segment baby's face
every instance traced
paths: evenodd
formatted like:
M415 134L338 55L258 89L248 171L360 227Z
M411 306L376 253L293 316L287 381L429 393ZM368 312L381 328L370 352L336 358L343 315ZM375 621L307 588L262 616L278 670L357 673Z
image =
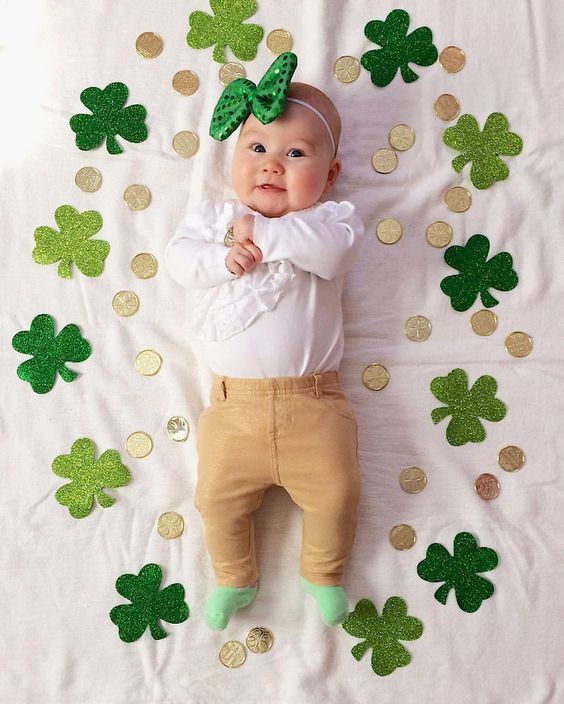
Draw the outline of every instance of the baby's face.
M265 126L251 114L242 127L235 150L232 166L232 184L239 200L267 217L279 217L287 213L308 208L317 202L322 194L330 190L340 170L340 161L334 157L329 136L320 118L307 108L289 102L283 115Z

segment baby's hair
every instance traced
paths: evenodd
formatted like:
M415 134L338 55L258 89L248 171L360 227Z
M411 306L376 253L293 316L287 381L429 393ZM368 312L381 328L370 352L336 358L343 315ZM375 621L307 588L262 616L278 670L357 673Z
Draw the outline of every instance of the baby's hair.
M338 148L341 131L341 120L337 109L329 97L322 91L316 87L309 84L297 82L291 82L287 97L301 100L309 104L321 113L326 119L334 139L336 153Z

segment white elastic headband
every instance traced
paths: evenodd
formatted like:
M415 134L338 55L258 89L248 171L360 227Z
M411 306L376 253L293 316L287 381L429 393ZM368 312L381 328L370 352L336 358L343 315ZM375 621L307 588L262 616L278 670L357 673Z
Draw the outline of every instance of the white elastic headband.
M322 121L326 128L330 138L335 156L337 151L333 135L328 122L323 114L318 110L314 107L308 103L298 99L294 98L286 98L286 102L293 102L301 105L309 109L317 115Z

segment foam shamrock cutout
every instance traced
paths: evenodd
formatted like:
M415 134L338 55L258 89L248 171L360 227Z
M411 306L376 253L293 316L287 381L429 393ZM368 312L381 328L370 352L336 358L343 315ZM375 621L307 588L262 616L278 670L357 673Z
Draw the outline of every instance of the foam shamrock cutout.
M148 134L145 120L147 112L144 106L137 104L124 107L129 92L127 86L120 82L114 82L107 85L103 90L96 87L88 87L81 92L80 99L93 115L81 114L72 115L69 122L71 128L76 134L76 146L82 150L90 150L100 145L105 137L107 150L111 154L119 154L124 152L115 138L116 134L133 143L139 143L144 141Z
M244 20L252 16L257 10L256 0L210 0L210 6L215 16L199 11L192 12L189 17L190 29L186 38L188 45L195 49L203 49L215 45L212 58L217 62L226 63L225 47L229 46L235 56L244 61L251 61L256 57L258 45L262 40L264 31L261 26L254 24L245 24Z
M477 542L473 535L467 532L462 532L455 535L454 542L453 557L444 546L438 543L433 543L428 547L425 559L417 564L417 574L423 579L430 582L445 582L434 594L436 600L445 606L450 589L454 589L458 606L464 611L470 613L477 611L484 600L490 598L494 592L494 585L488 580L476 574L494 569L498 563L497 553L491 548L477 546Z
M39 314L33 319L29 331L23 331L16 333L12 339L12 345L16 352L34 356L20 364L17 369L18 377L30 383L34 393L47 393L53 388L58 372L65 382L71 382L78 376L78 372L69 369L65 366L65 362L80 362L85 360L91 355L91 345L81 337L80 330L76 324L67 324L56 337L54 318L48 314Z
M488 238L481 234L475 234L469 238L464 246L455 245L447 248L444 254L445 263L461 273L445 277L440 284L441 290L450 298L453 309L457 311L465 311L471 307L479 294L484 307L491 308L500 302L490 294L488 289L493 288L500 291L508 291L516 287L518 282L518 277L512 266L513 262L512 257L508 252L500 252L487 261L490 245Z
M508 120L502 113L494 112L489 115L481 132L477 121L471 114L464 114L458 119L457 124L446 129L443 135L443 142L448 146L462 153L452 161L452 165L456 172L460 172L468 162L472 162L470 173L470 180L477 189L488 189L495 181L501 181L507 178L510 171L505 163L498 156L516 156L521 152L523 145L522 139L516 134L508 131Z
M70 205L62 205L55 210L54 218L61 231L59 232L47 226L41 226L36 229L34 234L36 245L32 253L33 259L39 264L46 265L51 264L60 260L57 272L60 277L66 279L71 279L70 263L74 261L78 269L84 274L91 277L99 276L103 271L105 259L108 255L110 248L109 242L102 240L90 240L90 238L102 228L102 217L97 211L87 211L80 213Z
M410 19L409 15L405 10L397 9L390 12L385 21L377 20L372 20L365 25L364 32L368 39L382 48L368 51L361 56L361 65L370 72L373 84L380 87L387 86L394 78L399 68L403 79L407 84L417 80L419 76L409 68L408 63L414 63L420 66L430 66L438 59L438 52L432 41L432 32L429 27L424 26L419 28L407 35Z
M52 461L52 470L57 476L70 479L71 483L61 486L54 495L58 503L69 508L71 516L78 519L86 517L91 511L95 497L102 508L111 507L117 501L103 492L103 488L115 488L123 486L129 482L130 474L127 468L121 462L119 453L115 449L106 450L96 461L95 456L95 447L93 441L87 438L81 438L72 443L70 455L61 454Z
M390 675L396 668L404 666L410 663L411 655L398 640L415 640L421 637L423 630L423 624L419 619L407 615L407 604L403 599L397 596L391 596L386 602L380 617L375 606L369 599L362 599L356 604L355 609L342 624L345 631L356 638L363 638L363 642L354 645L351 651L356 660L360 661L366 650L373 647L371 662L373 671L380 676Z
M430 388L434 396L441 402L448 405L433 409L431 415L433 423L436 424L448 416L453 415L446 429L446 438L450 445L457 446L463 445L469 442L482 442L485 438L485 431L479 419L480 417L492 422L498 422L504 418L507 410L505 404L494 396L497 390L497 381L489 375L480 376L469 391L467 374L463 370L458 368L453 370L445 377L436 377L431 381Z
M129 604L118 605L110 610L110 620L117 626L120 639L125 642L132 642L140 638L148 625L153 639L157 640L167 637L168 633L159 625L159 619L176 624L185 621L189 615L189 609L184 600L185 592L182 584L174 583L159 592L162 576L162 571L158 564L150 563L141 568L138 576L131 574L121 575L116 582L116 588L119 594L133 603Z

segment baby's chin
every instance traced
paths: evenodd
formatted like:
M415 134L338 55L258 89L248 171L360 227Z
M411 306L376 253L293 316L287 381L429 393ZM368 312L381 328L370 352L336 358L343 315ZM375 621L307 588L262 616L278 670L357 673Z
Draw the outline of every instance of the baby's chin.
M249 198L238 197L240 201L253 210L268 218L272 218L281 217L286 214L307 208L314 204L300 206L299 208L291 207L287 202L277 204L275 200L271 203L265 202L261 202L263 199L249 197Z

